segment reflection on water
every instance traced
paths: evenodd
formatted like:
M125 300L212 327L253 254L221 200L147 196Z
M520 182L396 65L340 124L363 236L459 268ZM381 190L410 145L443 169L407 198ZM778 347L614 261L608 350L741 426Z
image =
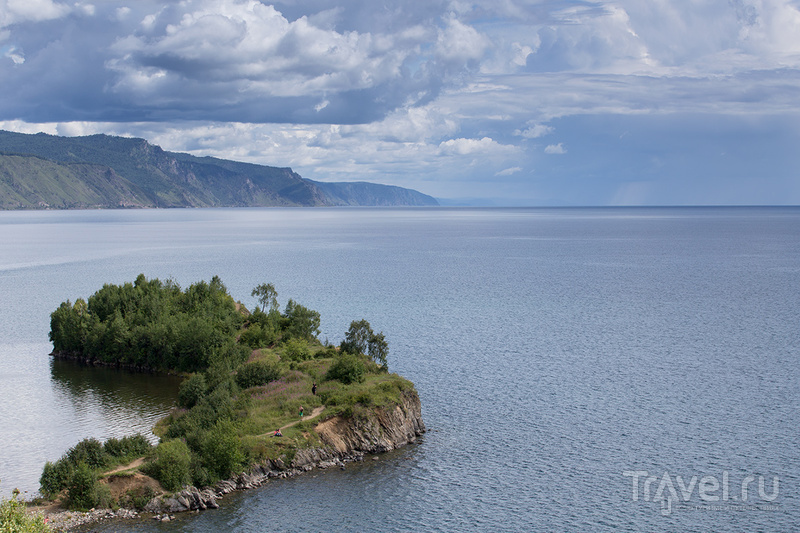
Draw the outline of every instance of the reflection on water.
M99 417L106 422L107 429L102 438L119 437L139 432L148 436L154 443L157 439L151 434L152 427L174 404L181 377L136 372L118 368L86 365L57 359L51 359L51 373L53 388L58 404L72 409L76 417L82 421L87 418Z
M3 430L0 435L0 494L6 496L16 487L32 496L38 489L38 479L45 462L55 460L82 439L92 437L102 440L142 433L155 443L152 428L156 421L167 414L175 403L180 377L138 373L113 368L88 366L54 359L47 354L53 347L44 343L30 344L0 345L0 380L3 384L0 405Z

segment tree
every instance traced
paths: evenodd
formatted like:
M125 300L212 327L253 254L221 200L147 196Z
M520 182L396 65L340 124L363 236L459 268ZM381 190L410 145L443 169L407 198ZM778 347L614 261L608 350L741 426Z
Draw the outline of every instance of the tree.
M179 387L178 400L179 405L188 409L197 404L205 395L207 391L207 385L204 375L200 373L196 373L182 382Z
M96 475L90 466L85 463L81 462L76 467L67 489L67 500L68 508L74 510L86 511L94 507L107 505L110 501L110 492L107 486L98 483Z
M251 296L256 296L262 307L262 312L266 313L268 308L270 311L279 309L277 298L277 293L273 284L264 284L262 283L252 290Z
M371 335L368 344L368 353L370 357L374 361L380 365L385 369L387 368L388 344L383 333L381 331L380 333Z
M367 355L376 363L380 365L385 369L387 368L388 344L383 333L374 333L368 321L364 319L351 322L350 326L345 336L345 340L341 344L341 351L349 353Z
M309 309L301 305L290 299L287 304L284 316L286 324L286 337L307 340L314 340L320 331L320 316L319 312Z
M40 480L40 490L41 494L52 499L56 497L60 491L68 485L74 473L74 466L67 457L63 457L54 463L47 461L44 467Z
M342 344L342 350L350 353L359 354L367 354L369 340L373 333L370 325L367 320L363 319L359 321L352 321L348 330L345 336L345 340Z
M206 369L213 351L230 351L227 346L235 343L244 319L219 277L213 277L210 283L200 282L193 284L184 292L172 281L148 280L140 274L135 282L118 286L106 284L86 301L78 299L73 306L69 301L63 303L51 315L51 337L55 353L79 355L91 360L162 370L196 371Z
M69 300L61 304L51 315L51 329L49 337L53 343L55 352L80 353L83 349L87 333L87 323L89 316L87 304L83 299L79 298L72 306Z

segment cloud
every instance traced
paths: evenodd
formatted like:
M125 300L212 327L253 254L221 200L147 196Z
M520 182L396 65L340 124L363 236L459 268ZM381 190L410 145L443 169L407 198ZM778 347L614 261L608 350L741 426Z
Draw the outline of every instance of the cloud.
M495 176L509 176L517 173L523 171L522 167L521 167L515 166L517 167L510 167L496 173L495 172Z
M553 127L541 124L534 124L524 130L515 130L514 134L525 138L532 139L541 137L549 134L555 131Z
M15 65L19 65L24 64L25 60L24 56L19 52L15 46L8 46L3 48L3 56L8 58L12 60Z
M42 21L55 19L63 17L71 11L70 7L64 4L50 0L0 0L0 28L29 21Z
M484 137L480 139L469 139L465 138L451 139L443 142L439 144L439 150L441 154L448 155L468 155L482 153L489 153L503 148L500 144L488 137Z
M130 7L124 6L123 6L116 9L115 17L120 21L122 21L126 19L131 14L131 10Z
M355 22L343 14L353 13L355 5L303 14L290 19L275 7L253 0L188 0L163 4L144 0L133 4L76 4L66 24L48 29L43 26L17 26L8 37L25 42L26 60L32 66L9 80L16 86L31 85L36 78L51 81L40 88L35 114L30 106L7 100L5 108L0 104L0 118L67 120L99 119L138 120L221 120L290 123L366 123L381 119L393 110L410 103L422 105L434 99L446 84L461 83L459 76L479 63L489 41L472 27L448 15L434 18L411 17L405 4L396 5L393 18L371 31L346 28ZM78 62L80 71L91 71L91 76L75 76L71 82L82 86L73 99L57 76L65 64ZM66 11L57 10L53 13L66 16Z
M451 16L445 22L444 28L439 29L435 50L436 57L447 63L453 63L459 66L480 60L490 44L487 38L472 27Z
M679 107L741 107L741 97L762 93L765 103L788 94L781 86L800 65L798 4L784 0L716 0L701 8L686 0L667 2L526 3L520 2L404 2L394 0L378 5L344 1L333 8L320 0L267 4L253 0L189 0L163 3L152 0L70 4L47 0L2 0L6 40L26 68L0 73L13 96L0 103L0 118L23 118L29 120L201 120L267 123L372 123L405 106L424 106L435 101L443 108L458 99L457 117L504 117L523 138L536 138L551 118L586 113L664 113ZM765 65L781 69L765 71Z
M771 118L797 117L800 81L800 6L796 0L553 1L491 0L387 0L382 2L309 0L268 2L252 0L104 0L0 0L0 76L4 90L0 105L0 119L10 130L78 134L105 132L146 137L168 149L292 167L309 177L327 180L364 179L414 185L442 196L449 187L494 191L503 184L519 186L535 167L539 192L548 178L564 187L572 179L556 178L560 169L578 170L581 175L616 175L613 167L643 151L662 161L684 161L678 138L665 138L640 124L680 123L684 137L699 115L710 124L771 124L754 136L743 126L735 139L724 127L708 130L715 152L750 153L741 146L800 138L797 129ZM759 175L779 174L793 162L790 150L772 152ZM606 127L610 135L602 151L593 152ZM576 193L557 193L553 184L551 198L576 198ZM557 130L560 143L539 142ZM738 166L707 168L709 175ZM545 157L565 153L568 145L572 158ZM643 170L655 174L660 170L642 163ZM580 187L588 196L602 191ZM623 148L636 141L639 151ZM596 120L603 126L585 128Z

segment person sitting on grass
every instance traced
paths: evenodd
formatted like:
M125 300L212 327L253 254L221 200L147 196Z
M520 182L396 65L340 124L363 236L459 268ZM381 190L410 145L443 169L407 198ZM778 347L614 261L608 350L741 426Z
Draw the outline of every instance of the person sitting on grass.
M276 437L281 437L283 436L280 429L278 429L274 432L273 436Z

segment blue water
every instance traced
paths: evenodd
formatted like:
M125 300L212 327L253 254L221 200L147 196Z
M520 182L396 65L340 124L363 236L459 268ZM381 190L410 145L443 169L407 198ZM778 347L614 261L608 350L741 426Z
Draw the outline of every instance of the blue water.
M60 372L47 358L49 314L62 300L88 296L104 283L132 281L139 272L188 284L218 274L235 297L252 306L251 289L262 281L275 284L282 304L290 297L322 313L322 337L338 343L351 320L365 318L390 341L389 368L416 382L429 431L419 444L342 471L320 471L227 498L223 508L159 526L150 521L116 524L105 531L487 531L788 531L800 528L798 428L800 421L800 208L611 208L607 209L240 209L0 213L0 384L2 388L0 486L5 494L15 485L34 491L41 465L90 433L102 439L130 429L130 415L145 427L150 421L127 392L116 409L98 407L78 417L94 397L106 397L114 389L89 386L116 378ZM29 420L62 420L57 437L25 428ZM668 502L654 495L666 478L683 499ZM175 387L165 384L162 399L146 392L144 402L158 412ZM87 395L72 394L75 382L86 383ZM745 502L741 488L748 476L753 477ZM633 471L641 476L633 490ZM61 385L62 395L47 393Z

